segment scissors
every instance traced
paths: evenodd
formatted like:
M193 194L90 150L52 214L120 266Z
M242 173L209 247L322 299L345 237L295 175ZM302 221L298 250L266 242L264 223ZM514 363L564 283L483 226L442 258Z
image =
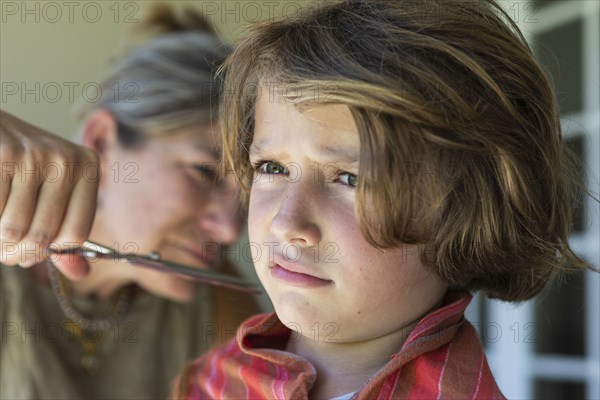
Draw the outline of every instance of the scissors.
M211 270L197 268L161 259L159 252L151 252L146 255L120 253L112 248L96 243L89 241L85 241L81 247L72 247L65 249L58 250L49 248L48 253L59 255L74 254L80 255L89 260L98 259L111 259L124 261L132 265L149 268L161 271L183 275L194 278L196 281L212 285L225 287L239 291L257 294L262 291L253 284L242 279Z

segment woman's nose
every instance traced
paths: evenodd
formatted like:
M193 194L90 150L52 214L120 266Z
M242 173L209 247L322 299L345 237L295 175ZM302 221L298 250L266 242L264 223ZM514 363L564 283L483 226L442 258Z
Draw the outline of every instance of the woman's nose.
M287 184L287 189L281 194L282 198L271 222L270 229L273 234L282 241L295 244L304 247L309 247L317 245L321 240L321 232L310 207L312 194L302 184L296 183Z
M242 213L236 196L230 194L227 196L217 194L213 194L209 206L204 209L199 220L200 228L209 234L212 239L217 242L223 244L230 244L236 241L240 233L242 225Z

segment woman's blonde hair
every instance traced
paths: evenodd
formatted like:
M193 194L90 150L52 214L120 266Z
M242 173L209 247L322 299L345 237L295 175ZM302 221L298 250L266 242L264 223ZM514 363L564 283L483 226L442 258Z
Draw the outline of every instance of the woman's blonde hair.
M452 287L484 291L488 296L509 301L526 300L536 295L558 271L587 267L569 248L573 201L583 184L561 134L556 98L545 71L541 68L515 24L494 1L434 0L347 0L253 27L225 64L225 94L222 111L226 162L248 188L253 177L247 154L253 137L255 104L262 85L268 87L299 106L329 103L345 104L350 108L359 131L361 147L357 199L357 211L363 235L377 248L392 248L404 243L422 245L424 262L432 267Z
M200 13L189 8L177 9L164 3L152 5L132 36L146 38L145 42L134 47L126 46L126 52L113 60L109 74L101 84L101 98L93 103L84 103L77 111L79 118L85 118L93 109L106 109L116 118L120 144L131 146L141 143L146 137L169 134L211 123L217 119L222 85L216 72L230 51L230 46L221 41L211 24Z

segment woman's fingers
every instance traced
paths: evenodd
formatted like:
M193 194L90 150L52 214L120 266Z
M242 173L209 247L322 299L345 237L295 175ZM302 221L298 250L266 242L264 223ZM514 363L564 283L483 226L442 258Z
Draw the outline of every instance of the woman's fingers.
M58 233L54 242L59 246L66 246L81 245L88 237L91 230L95 215L97 196L99 173L99 166L96 160L94 168L92 164L88 164L87 169L82 175L82 179L78 181L72 193ZM89 268L86 262L79 256L63 256L55 257L54 264L66 275L71 279L78 279L85 275ZM91 174L90 171L95 168L98 174Z
M95 213L97 192L99 181L99 162L97 152L74 144L0 111L0 138L3 144L0 152L2 172L0 203L0 262L9 265L29 266L48 256L46 249L48 245L60 251L83 243L90 233ZM50 255L58 268L70 278L74 279L84 276L89 266L81 256Z
M70 189L67 181L53 181L46 180L40 188L36 203L35 213L28 232L22 241L24 247L32 250L23 255L24 260L18 264L22 266L26 267L40 263L46 256L46 249L58 232L69 200Z
M2 169L2 175L0 178L0 216L1 216L5 207L6 203L8 199L12 178L7 172L6 174L3 167ZM4 167L4 165L1 166Z
M36 250L26 246L22 241L28 233L33 216L35 212L38 192L40 184L34 177L30 177L23 173L19 172L13 176L8 198L0 220L0 242L2 251L0 262L9 265L13 265L25 263L30 252L34 252ZM21 171L31 171L31 169L26 169L25 164Z

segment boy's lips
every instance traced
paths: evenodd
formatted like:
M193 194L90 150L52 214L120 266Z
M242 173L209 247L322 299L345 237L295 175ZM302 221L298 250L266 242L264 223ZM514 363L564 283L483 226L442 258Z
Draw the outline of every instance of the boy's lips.
M286 284L293 286L307 288L323 287L333 284L332 280L327 279L317 276L309 269L298 263L294 263L286 262L280 259L276 258L274 263L271 263L269 267L271 274L275 279Z

